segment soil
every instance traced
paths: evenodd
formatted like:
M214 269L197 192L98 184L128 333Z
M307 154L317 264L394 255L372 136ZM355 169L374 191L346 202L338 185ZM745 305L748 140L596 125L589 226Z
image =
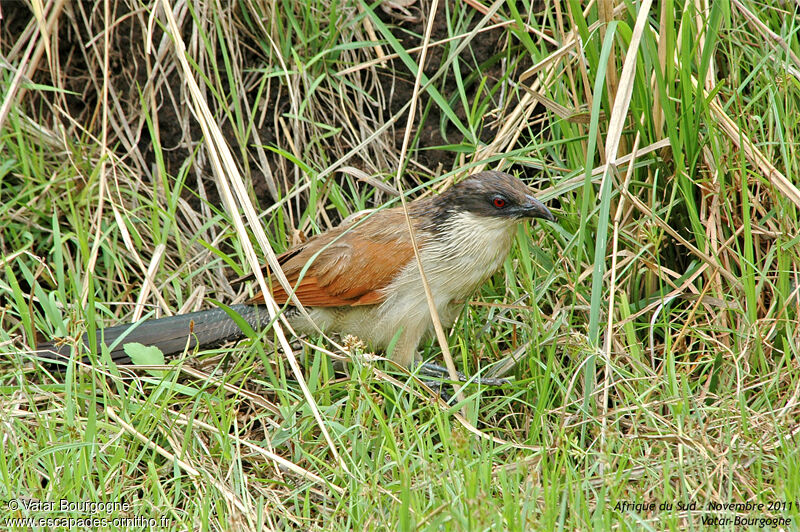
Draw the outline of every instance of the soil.
M94 120L100 92L88 70L86 42L97 37L81 34L84 24L72 22L88 15L80 13L80 3L62 13L59 28L57 57L63 78L61 85L73 93L63 97L72 117ZM113 48L121 52L112 56L110 61L111 79L119 95L129 98L122 106L127 109L142 109L138 88L147 84L144 52L138 44L142 42L141 25L122 3L112 3L116 12L113 17L119 21L115 29ZM201 137L196 121L177 116L174 100L183 94L180 78L173 69L165 85L157 95L159 134L168 175L176 175ZM429 108L421 130L417 151L413 155L419 163L437 173L452 168L457 156L456 152L439 149L425 149L462 142L462 133L448 120L443 121L438 106L428 104L428 96L423 94L421 109ZM490 87L501 77L503 65L498 61L490 63L490 58L502 53L509 44L502 29L479 33L461 54L464 64L481 68L481 74L488 76ZM388 115L394 114L412 98L413 78L400 60L387 64L380 81L388 99ZM2 49L5 55L20 37L32 15L24 3L11 3L3 6ZM424 16L415 21L407 21L391 13L379 11L379 15L406 49L420 45L425 23ZM141 129L138 149L148 168L155 168L154 142L147 127ZM443 60L444 47L437 46L430 48L424 70L429 77L435 74ZM447 37L446 6L440 2L432 35L433 42ZM263 64L258 43L247 43L244 70L250 67L257 68ZM276 137L272 120L264 120L259 132L261 144L273 146ZM250 165L257 198L270 198L263 176L257 175L257 165ZM33 81L47 85L54 85L44 57ZM445 96L456 93L457 85L451 73L438 85ZM282 113L288 110L287 99L270 93L262 97L276 101L273 112ZM205 189L211 203L219 204L216 187L208 176ZM428 13L430 0L422 0L411 9L416 13ZM481 141L488 142L496 132L486 125L481 132ZM399 150L402 143L403 127L395 127L395 147ZM466 113L459 100L454 109L460 120L465 123ZM36 94L31 91L29 110L40 109ZM477 80L466 88L471 99L480 84ZM193 203L200 201L191 191L186 191L184 198ZM236 157L249 157L254 154L233 148ZM229 139L236 138L225 121L223 131ZM469 27L473 27L482 16L476 12ZM191 123L189 132L180 124ZM267 208L269 200L262 202L261 208ZM268 156L279 157L268 150ZM418 112L417 121L423 119ZM356 160L351 165L359 166Z

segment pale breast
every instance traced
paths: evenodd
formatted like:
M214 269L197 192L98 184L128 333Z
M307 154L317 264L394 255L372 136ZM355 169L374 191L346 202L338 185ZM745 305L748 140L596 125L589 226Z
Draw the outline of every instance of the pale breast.
M490 218L477 216L470 213L459 213L451 217L443 231L451 237L428 246L423 254L423 266L434 293L438 292L444 300L450 301L467 297L493 274L502 264L509 252L516 230L517 223L513 220L505 218Z
M513 220L481 217L468 213L455 214L441 227L439 237L432 236L428 238L425 246L421 251L421 257L426 277L431 289L436 307L442 312L451 302L465 299L500 267L508 253L516 230L516 224ZM416 261L412 259L385 290L386 298L381 307L394 315L402 313L425 319L428 313L425 294ZM442 233L448 237L442 238Z

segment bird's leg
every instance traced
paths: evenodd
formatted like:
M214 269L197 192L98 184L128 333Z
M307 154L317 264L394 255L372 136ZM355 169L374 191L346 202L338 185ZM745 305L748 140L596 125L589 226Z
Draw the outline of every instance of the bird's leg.
M445 378L449 379L449 372L446 367L431 363L425 363L420 366L419 373L431 377ZM490 386L501 386L509 383L508 379L486 378L476 377L473 381L480 384ZM456 374L460 382L466 382L471 379L462 373L457 371Z

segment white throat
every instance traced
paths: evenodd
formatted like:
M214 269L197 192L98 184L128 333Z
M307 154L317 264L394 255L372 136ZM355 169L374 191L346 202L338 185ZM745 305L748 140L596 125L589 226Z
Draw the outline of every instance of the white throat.
M501 266L509 251L516 231L517 221L509 218L487 217L478 216L468 212L454 214L440 229L440 237L434 242L428 242L423 253L423 266L434 293L439 292L443 299L456 299L465 298L479 286Z

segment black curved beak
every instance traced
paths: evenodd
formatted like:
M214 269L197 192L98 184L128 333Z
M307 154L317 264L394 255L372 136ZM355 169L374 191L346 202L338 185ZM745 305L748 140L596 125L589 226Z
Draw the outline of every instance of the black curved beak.
M554 216L548 208L541 202L532 196L530 195L526 195L526 203L521 206L520 211L523 216L533 218L541 218L553 222L556 220Z

